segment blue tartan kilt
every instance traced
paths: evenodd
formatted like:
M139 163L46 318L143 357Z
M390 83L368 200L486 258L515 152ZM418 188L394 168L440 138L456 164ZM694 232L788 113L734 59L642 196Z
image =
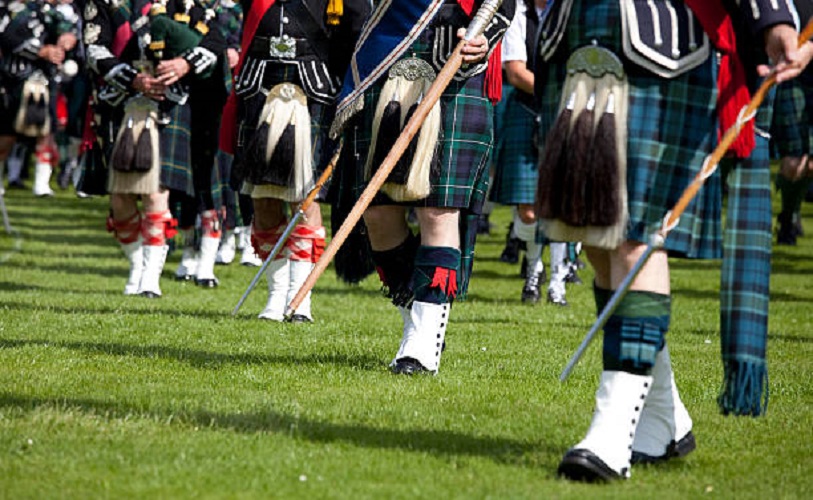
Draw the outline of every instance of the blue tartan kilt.
M488 184L488 160L493 138L493 105L483 94L483 77L481 73L463 82L452 81L441 96L441 134L437 151L439 168L433 170L430 176L431 193L427 198L404 204L411 206L457 208L479 213L485 200ZM374 114L380 92L385 82L381 81L369 89L364 95L364 109L352 122L345 134L346 147L351 147L357 159L354 166L359 180L353 188L356 197L360 196L368 182L363 177L367 154L372 154L370 147ZM380 192L373 200L373 205L388 205L397 204L384 194Z
M650 235L660 228L664 217L697 174L716 143L718 126L716 112L716 64L711 56L707 61L695 68L672 79L664 79L626 62L630 87L628 107L627 180L629 220L626 239L647 243ZM560 101L567 57L572 51L593 41L622 57L621 21L618 1L600 0L593 2L575 1L564 38L550 62L537 76L544 78L541 97L542 107L540 137L545 137L556 117ZM722 193L720 175L716 171L705 182L703 187L681 216L678 225L669 234L664 247L672 254L694 258L721 258L721 215Z
M501 125L495 130L496 142L492 163L494 171L494 178L490 193L490 201L508 205L525 204L533 204L535 196L538 175L537 166L537 152L532 140L535 124L535 111L518 101L516 89L508 94L500 121Z
M327 165L335 149L336 143L330 140L327 135L332 120L335 107L322 104L308 97L308 109L310 116L313 166L315 176L319 176ZM245 150L256 132L261 113L266 100L266 95L261 92L247 98L238 97L238 138L233 165L241 165ZM284 64L268 65L263 76L263 87L268 90L281 83L293 83L304 90L296 65ZM231 184L234 189L239 189L243 179L238 178ZM238 168L234 168L231 175L235 175Z
M812 153L811 146L813 146L813 87L797 79L783 83L777 87L772 128L772 134L776 148L780 156L799 156Z
M183 192L190 196L195 196L194 184L191 161L191 109L188 103L184 105L175 105L167 112L170 117L170 123L160 128L160 143L161 165L160 183L162 187L173 190Z

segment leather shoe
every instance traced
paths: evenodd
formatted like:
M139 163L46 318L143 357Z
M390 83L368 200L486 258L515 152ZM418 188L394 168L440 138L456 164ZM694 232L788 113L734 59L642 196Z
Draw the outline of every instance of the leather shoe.
M195 284L203 288L213 288L218 287L219 283L217 279L211 278L213 279L195 279Z
M565 455L559 465L557 471L558 475L563 476L568 479L576 481L591 482L606 482L623 478L617 473L602 461L600 458L590 451L585 449L571 449Z
M392 373L397 374L410 375L432 373L424 367L421 363L413 358L405 357L395 361L391 368Z
M690 430L686 435L677 442L673 441L668 446L664 455L656 457L639 452L632 451L631 464L654 464L664 462L674 458L684 457L696 449L696 442L693 434Z

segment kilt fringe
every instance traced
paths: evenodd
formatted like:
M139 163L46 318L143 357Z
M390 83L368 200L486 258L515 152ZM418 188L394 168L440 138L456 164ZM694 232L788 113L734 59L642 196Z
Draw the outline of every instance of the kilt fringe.
M764 359L751 361L729 359L724 361L723 385L718 398L718 404L724 414L733 414L739 416L761 416L768 404L768 379L767 368Z
M548 135L540 171L537 207L543 232L550 238L557 241L582 241L585 245L610 249L615 248L624 240L628 216L626 183L619 180L626 179L626 161L628 84L626 79L611 71L596 74L593 68L576 69L565 79L559 117ZM608 193L607 178L616 186L612 193ZM595 109L604 110L599 119L595 120ZM604 50L588 46L588 50ZM578 50L570 60L580 55ZM599 224L610 220L612 224Z

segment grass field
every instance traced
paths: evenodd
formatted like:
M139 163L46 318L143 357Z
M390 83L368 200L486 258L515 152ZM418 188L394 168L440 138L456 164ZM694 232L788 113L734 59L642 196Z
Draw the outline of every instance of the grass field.
M576 484L557 479L554 471L563 453L581 438L589 423L600 364L600 343L594 344L566 384L558 383L557 375L592 323L595 309L589 284L569 288L570 308L521 305L518 268L498 261L510 212L499 207L492 218L497 229L480 241L469 301L455 306L439 377L393 377L386 368L400 341L399 316L379 294L377 277L352 288L339 283L330 270L317 285L314 325L272 324L253 319L265 301L264 280L235 320L229 314L256 270L235 265L216 268L222 286L208 291L170 280L180 255L170 255L159 301L122 296L127 265L112 237L104 232L107 199L80 200L65 192L52 199L34 199L29 192L14 191L5 196L16 235L0 234L0 498L593 498L804 498L813 488L813 204L804 205L808 235L795 247L774 248L769 354L770 404L765 418L737 418L720 416L715 401L721 381L718 326L719 262L673 261L674 306L669 343L682 395L694 419L698 448L690 457L661 466L634 469L631 480L603 486Z

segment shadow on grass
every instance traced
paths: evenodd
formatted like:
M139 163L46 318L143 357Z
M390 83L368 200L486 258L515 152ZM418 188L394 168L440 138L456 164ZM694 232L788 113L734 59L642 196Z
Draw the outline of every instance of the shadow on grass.
M27 412L42 408L59 410L78 409L84 413L109 419L130 419L135 415L158 421L183 424L195 427L251 434L262 432L279 434L320 444L345 443L364 448L392 449L431 454L441 456L478 456L488 458L498 463L513 465L524 465L528 463L525 455L540 453L560 454L562 449L554 445L492 436L477 436L448 430L430 429L396 430L357 424L343 424L295 416L270 409L252 412L222 413L205 410L175 412L171 409L146 408L114 402L74 398L42 398L22 396L8 393L0 393L0 408L19 408Z
M166 316L171 318L186 317L213 319L223 319L231 317L228 310L224 308L222 311L184 310L160 308L129 308L127 304L121 303L109 306L84 307L53 305L54 304L40 305L17 301L4 301L3 306L13 310L24 310L39 311L46 310L51 313L73 315L79 314L142 315L154 317L159 316ZM135 301L146 306L153 305L158 306L161 299L148 299L140 297L130 297ZM257 320L255 315L242 314L234 318L238 320L249 319ZM120 296L125 300L129 300L117 291L115 296ZM104 290L96 293L106 294ZM47 289L52 292L56 289Z
M88 353L115 356L129 356L150 359L167 359L188 364L196 368L216 369L224 365L316 365L335 365L370 371L381 371L386 362L384 359L369 354L359 353L340 353L278 354L225 353L158 345L138 345L117 343L89 342L72 342L26 339L0 339L0 348L7 349L23 348L32 346L74 350Z

